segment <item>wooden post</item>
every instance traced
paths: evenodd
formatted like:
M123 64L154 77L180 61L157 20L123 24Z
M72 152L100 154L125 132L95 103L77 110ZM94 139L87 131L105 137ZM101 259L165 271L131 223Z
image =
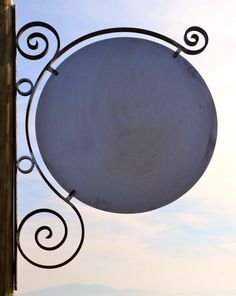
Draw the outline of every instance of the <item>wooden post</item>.
M16 137L15 132L15 46L15 25L14 8L12 0L0 0L0 296L6 296L13 295L14 275L14 231L14 206L15 162Z

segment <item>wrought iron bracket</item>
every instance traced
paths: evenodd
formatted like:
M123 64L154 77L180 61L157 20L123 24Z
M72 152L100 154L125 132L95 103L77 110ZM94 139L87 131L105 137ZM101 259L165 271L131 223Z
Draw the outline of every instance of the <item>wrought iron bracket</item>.
M29 118L33 100L37 89L45 73L49 71L53 75L58 75L58 73L53 67L53 63L72 48L82 42L95 37L107 35L111 36L116 33L132 33L144 36L151 37L161 40L177 49L173 53L173 58L177 58L181 52L191 55L195 55L201 53L206 47L208 43L208 35L203 29L197 26L193 26L186 30L184 37L184 42L188 47L184 46L170 38L156 32L143 29L127 27L110 28L90 33L80 37L61 49L59 34L53 27L46 23L38 21L29 23L22 27L19 31L16 37L16 47L19 53L25 58L31 60L39 60L46 56L49 50L50 43L45 33L39 32L31 32L26 39L26 45L32 54L25 52L20 43L21 36L29 30L36 28L46 29L53 34L56 40L56 50L51 59L46 65L38 77L35 83L27 78L20 79L16 84L16 88L18 93L23 96L29 97L26 113L25 124L26 139L29 151L29 156L23 156L18 159L16 165L18 171L24 174L30 174L35 167L37 169L42 178L55 194L69 206L76 214L81 227L81 237L76 251L66 260L57 264L51 265L45 265L34 261L26 255L21 245L20 235L25 223L32 217L40 213L45 213L50 214L58 218L61 222L64 228L64 233L63 237L59 243L52 247L47 247L42 244L39 239L39 235L43 230L48 232L46 239L52 238L53 232L49 226L44 225L37 229L35 233L35 241L38 247L46 251L53 251L60 248L66 240L68 235L68 229L67 224L64 218L54 210L45 208L35 210L28 214L20 223L16 232L15 240L19 251L24 258L30 263L40 268L52 269L61 267L73 260L80 250L84 240L84 224L81 215L71 201L75 192L72 187L67 196L63 196L51 183L41 168L35 154L31 140L29 126ZM25 160L30 161L30 167L26 169L21 168L21 162ZM44 43L44 47L39 53L39 39ZM22 84L28 84L29 87L27 91L21 90ZM202 46L199 48L195 48L199 43L200 38L202 38Z

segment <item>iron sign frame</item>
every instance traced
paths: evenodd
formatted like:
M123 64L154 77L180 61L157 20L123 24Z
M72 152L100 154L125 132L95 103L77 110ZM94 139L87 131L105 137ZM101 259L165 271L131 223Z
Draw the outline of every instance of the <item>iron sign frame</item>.
M80 37L61 49L61 44L59 35L55 29L50 25L44 22L38 21L31 22L23 26L19 31L16 37L16 47L21 56L30 60L38 60L44 58L47 54L49 50L49 40L45 34L41 32L32 32L28 35L26 43L29 50L38 52L35 54L29 54L21 47L20 42L21 36L27 31L36 28L46 29L52 33L56 39L56 50L52 58L46 65L34 83L27 78L20 79L16 84L16 90L21 95L29 98L27 106L25 121L25 130L27 143L30 156L24 155L17 159L16 166L17 170L24 174L28 174L32 172L35 167L44 181L58 197L71 207L77 216L81 227L81 236L80 241L76 250L68 259L60 263L52 265L46 265L38 263L32 260L24 253L20 240L20 236L23 226L31 217L40 213L47 213L56 216L62 223L64 227L64 233L63 237L59 243L52 247L47 247L40 243L39 236L41 232L46 230L48 233L46 240L52 238L53 232L51 228L45 225L38 228L35 233L35 240L38 247L46 251L53 251L61 247L67 239L68 233L68 228L65 219L58 213L54 210L45 208L38 209L31 212L22 220L17 229L17 218L15 212L15 236L16 246L14 246L15 264L15 287L16 289L17 247L22 256L30 263L35 266L40 268L51 269L62 267L74 259L79 252L84 242L85 229L83 221L79 211L71 201L75 193L73 189L67 196L63 196L52 184L42 170L36 158L31 141L29 126L29 120L31 108L36 91L45 74L49 72L53 75L59 74L53 67L53 63L59 59L64 54L77 45L94 37L107 36L116 33L133 33L145 36L153 37L174 46L176 50L173 54L173 58L177 58L181 52L191 55L195 55L201 53L206 47L208 43L208 35L203 29L197 26L193 26L187 29L184 35L184 41L186 45L193 48L198 45L200 39L199 36L203 37L203 45L197 49L191 49L186 47L166 36L156 32L139 28L125 27L110 28L93 32ZM30 167L26 169L21 168L21 162L25 160L30 161ZM39 44L38 40L44 41L44 48L38 54ZM21 84L28 84L29 88L27 91L21 90ZM16 206L16 196L15 198L15 208ZM17 178L15 174L15 183Z

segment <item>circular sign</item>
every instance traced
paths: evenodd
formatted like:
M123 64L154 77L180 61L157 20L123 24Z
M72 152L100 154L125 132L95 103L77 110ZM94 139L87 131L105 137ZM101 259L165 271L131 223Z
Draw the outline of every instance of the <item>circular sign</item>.
M210 93L204 81L192 65L181 56L174 58L172 49L148 40L128 37L117 37L96 42L80 49L70 56L57 68L58 76L51 75L40 96L36 114L36 134L39 148L43 159L50 173L67 192L75 191L75 196L81 201L93 207L111 212L122 213L136 213L152 210L169 204L187 192L198 180L205 170L212 156L215 144L217 131L217 121L215 107Z

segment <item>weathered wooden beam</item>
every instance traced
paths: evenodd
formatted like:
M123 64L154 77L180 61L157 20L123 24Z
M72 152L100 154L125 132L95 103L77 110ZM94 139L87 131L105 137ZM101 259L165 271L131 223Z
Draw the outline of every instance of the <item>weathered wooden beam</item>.
M16 144L15 125L15 115L16 117L15 107L15 27L14 8L12 0L0 0L0 296L6 296L13 295L14 286L14 252L13 248L14 236L14 195L15 157Z

